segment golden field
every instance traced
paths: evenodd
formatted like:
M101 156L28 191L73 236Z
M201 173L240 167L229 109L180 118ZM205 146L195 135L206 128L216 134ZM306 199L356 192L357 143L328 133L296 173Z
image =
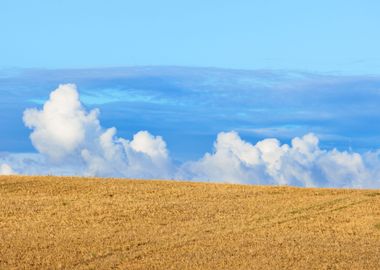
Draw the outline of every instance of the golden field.
M57 177L37 177L1 176L0 181L0 269L302 269L380 269L380 190L315 189L179 182Z

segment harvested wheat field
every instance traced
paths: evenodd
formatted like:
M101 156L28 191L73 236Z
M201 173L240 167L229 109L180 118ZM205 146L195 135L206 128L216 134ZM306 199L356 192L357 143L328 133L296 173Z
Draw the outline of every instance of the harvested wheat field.
M2 176L0 180L0 269L284 269L380 269L380 190L311 189L282 187L272 187L163 181L120 180L59 177L30 177Z

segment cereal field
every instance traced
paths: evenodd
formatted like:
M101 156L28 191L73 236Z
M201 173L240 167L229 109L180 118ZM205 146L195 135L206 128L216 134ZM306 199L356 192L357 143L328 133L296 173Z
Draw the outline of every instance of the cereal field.
M58 177L37 177L1 176L0 181L0 269L286 269L380 269L380 190L314 189L180 182Z

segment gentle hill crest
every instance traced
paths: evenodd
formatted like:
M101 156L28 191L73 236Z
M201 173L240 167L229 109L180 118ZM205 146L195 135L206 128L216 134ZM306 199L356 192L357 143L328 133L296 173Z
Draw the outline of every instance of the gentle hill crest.
M65 177L0 176L0 269L17 268L40 269L54 268L107 269L113 268L146 269L226 268L230 269L275 268L287 268L320 269L329 267L347 269L380 269L378 257L380 253L380 190L320 189L219 184L186 182Z

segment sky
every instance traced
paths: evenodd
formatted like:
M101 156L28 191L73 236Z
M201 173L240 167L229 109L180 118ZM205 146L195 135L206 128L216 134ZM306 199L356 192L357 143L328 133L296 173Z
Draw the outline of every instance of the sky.
M255 184L337 187L380 188L380 113L378 105L380 101L379 6L378 1L230 1L40 1L3 0L0 5L0 174L48 174L170 179Z
M380 70L380 58L378 52L380 45L379 25L380 21L378 14L380 3L374 0L354 1L355 0L313 1L292 0L286 1L257 1L251 0L223 1L176 1L162 0L120 1L81 0L52 1L42 0L29 1L13 0L2 0L0 4L0 30L1 34L0 51L0 67L59 68L91 68L157 65L193 66L244 69L289 69L357 74L378 74Z

